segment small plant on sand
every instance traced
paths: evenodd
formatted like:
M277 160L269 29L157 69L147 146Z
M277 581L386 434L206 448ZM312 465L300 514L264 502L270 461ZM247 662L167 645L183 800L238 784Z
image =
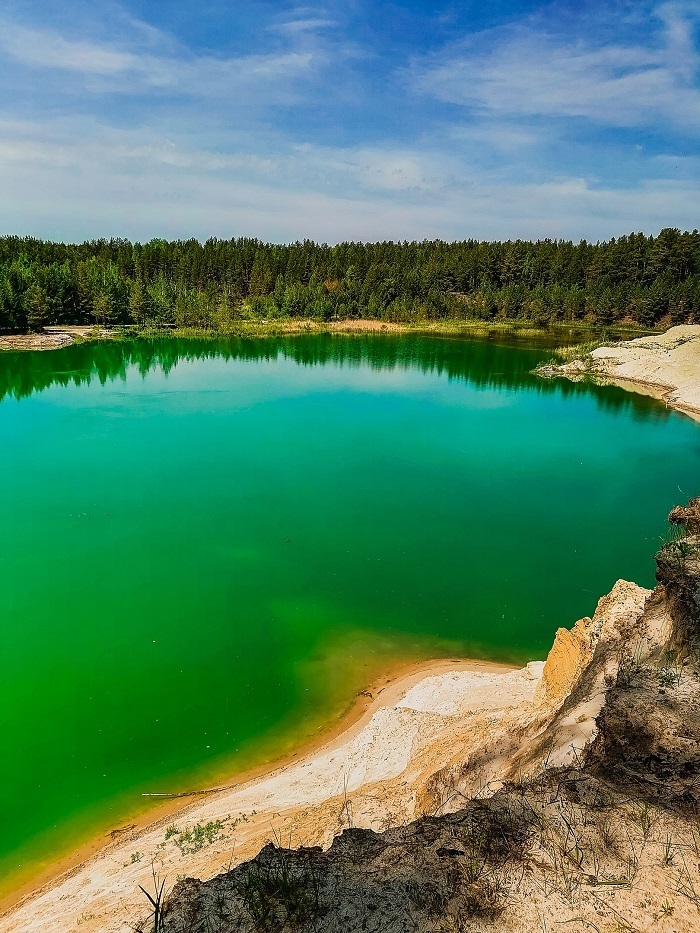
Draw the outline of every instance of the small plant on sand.
M639 637L633 641L631 645L622 647L618 656L618 664L617 685L621 687L631 687L635 682L644 670L645 645L643 638Z
M154 863L151 864L152 878L152 893L148 891L140 884L139 887L152 907L152 912L153 922L152 933L161 933L163 926L163 920L162 916L165 897L165 887L166 879L157 872ZM137 933L142 933L143 929L143 923L136 928Z
M663 687L676 687L680 685L682 679L683 669L683 658L678 650L668 649L662 654L661 665L658 674L659 684Z
M223 826L223 820L216 820L201 824L196 824L192 827L184 831L176 831L170 834L175 837L175 843L178 847L183 855L188 855L196 853L206 846L212 844L220 834Z
M643 839L646 842L651 831L655 818L650 806L645 800L634 807L631 819L634 824L639 828Z
M693 876L684 858L683 859L683 866L679 873L676 891L683 896L692 902L696 907L700 908L700 892L694 881Z
M673 863L675 855L675 847L669 834L667 834L663 845L662 860L663 867L670 867Z

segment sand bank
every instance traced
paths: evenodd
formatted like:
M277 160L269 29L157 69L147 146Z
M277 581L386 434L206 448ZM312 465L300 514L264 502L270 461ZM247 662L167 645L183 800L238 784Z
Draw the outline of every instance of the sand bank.
M292 766L303 766L349 742L358 735L380 710L394 705L408 691L425 680L462 672L494 676L514 671L511 665L478 660L446 659L440 660L402 663L385 674L356 696L349 709L338 720L282 758L236 775L212 788L195 789L191 796L165 797L162 803L147 813L92 839L70 855L57 860L48 870L41 872L28 883L0 899L0 930L10 929L7 914L20 904L31 901L38 893L47 893L75 874L81 867L125 846L129 849L128 858L137 846L136 841L151 828L170 825L182 815L187 815L189 824L198 821L198 808L204 801L227 800L229 795L253 787L263 780L282 778Z
M316 845L326 848L347 827L364 827L379 831L404 824L420 816L454 811L477 794L489 794L505 781L571 762L595 735L595 719L604 703L605 679L615 674L607 669L591 677L588 667L598 645L615 636L621 620L639 616L649 591L621 581L599 603L594 619L581 619L571 631L560 630L546 662L533 662L518 670L476 662L445 661L415 669L380 687L356 722L297 761L290 762L265 775L198 798L176 814L170 814L142 829L130 827L89 859L23 899L0 918L2 933L28 933L36 930L126 933L148 917L149 909L139 885L151 890L153 869L164 880L167 891L182 877L209 878L257 853L268 840L291 846Z
M669 406L684 412L700 421L700 325L678 325L659 335L653 335L598 348L581 358L568 363L541 367L538 371L543 376L564 376L575 381L588 377L600 382L617 384L624 388L661 399Z
M93 326L66 325L46 327L43 332L39 333L0 335L0 350L46 350L59 349L70 345L79 340L101 338L105 333L104 329Z

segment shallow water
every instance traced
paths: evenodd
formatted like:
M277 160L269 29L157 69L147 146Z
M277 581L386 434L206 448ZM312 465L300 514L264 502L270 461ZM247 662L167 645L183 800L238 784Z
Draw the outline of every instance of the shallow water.
M279 754L339 714L378 671L400 659L461 655L521 662L545 656L556 628L591 612L619 576L652 586L653 560L670 506L699 491L700 432L695 424L646 398L611 388L544 382L529 373L548 351L438 338L314 336L259 340L196 341L170 340L83 345L49 353L0 354L0 649L2 664L0 687L0 871L6 889L90 834L105 832L145 806L141 793L187 790Z

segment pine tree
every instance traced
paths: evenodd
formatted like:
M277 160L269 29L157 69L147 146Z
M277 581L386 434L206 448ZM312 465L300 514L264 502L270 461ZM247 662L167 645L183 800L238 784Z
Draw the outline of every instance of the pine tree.
M141 327L146 324L147 316L147 310L142 281L138 278L132 281L129 290L128 307L130 316L134 323Z
M38 284L32 284L26 291L24 301L28 328L34 332L42 332L46 324L49 324L49 305L46 293Z

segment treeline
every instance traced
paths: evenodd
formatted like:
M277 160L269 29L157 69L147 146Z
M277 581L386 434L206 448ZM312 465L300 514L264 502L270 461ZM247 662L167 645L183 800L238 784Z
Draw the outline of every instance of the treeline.
M19 332L52 324L85 323L222 328L236 320L299 317L326 319L365 317L395 321L447 319L522 320L541 325L559 322L601 324L635 323L647 327L700 320L700 233L666 228L657 237L633 234L601 243L557 241L459 242L345 243L330 247L307 241L286 245L266 244L254 239L133 243L120 239L92 241L77 245L14 237L0 238L0 331Z

